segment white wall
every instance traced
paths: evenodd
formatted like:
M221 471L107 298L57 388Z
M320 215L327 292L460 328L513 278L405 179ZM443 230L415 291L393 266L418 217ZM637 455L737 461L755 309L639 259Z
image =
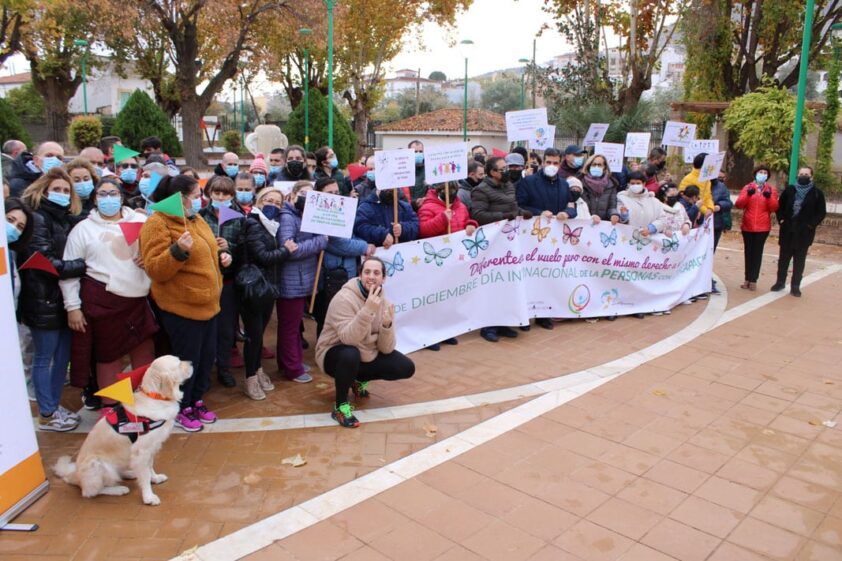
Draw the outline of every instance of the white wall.
M420 140L426 145L462 142L462 132L429 133L393 132L375 132L377 148L387 149L406 148L411 140ZM467 144L469 148L474 145L482 144L490 155L493 148L507 151L509 146L505 133L473 133L469 131Z
M154 94L150 82L130 74L123 78L115 74L110 65L103 69L96 69L88 76L87 91L88 112L116 115L122 107L121 103L137 89L145 90L154 99ZM69 104L69 112L74 113L84 113L84 105L83 88L81 84Z
M0 98L5 98L8 91L19 87L23 85L24 84L0 84Z

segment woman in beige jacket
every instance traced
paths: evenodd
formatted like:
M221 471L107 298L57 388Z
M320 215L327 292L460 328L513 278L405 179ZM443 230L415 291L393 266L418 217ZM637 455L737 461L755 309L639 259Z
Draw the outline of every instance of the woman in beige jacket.
M360 276L348 281L332 300L328 309L324 327L316 346L316 360L319 367L335 380L336 402L332 416L340 425L351 428L359 426L359 421L353 416L353 409L348 402L348 391L352 390L357 397L368 397L368 383L373 380L395 380L410 378L415 373L415 365L408 357L395 350L394 307L383 295L383 283L385 279L385 264L377 257L368 257L363 262Z

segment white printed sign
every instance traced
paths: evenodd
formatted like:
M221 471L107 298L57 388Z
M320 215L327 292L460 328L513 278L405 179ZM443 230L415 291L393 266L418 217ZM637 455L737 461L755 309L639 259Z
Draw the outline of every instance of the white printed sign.
M651 133L630 133L627 134L625 144L625 157L630 158L647 158L649 153L649 148L651 137Z
M556 127L553 125L548 125L545 127L539 127L535 132L533 140L530 141L529 148L535 150L545 150L548 148L554 147Z
M462 142L433 145L425 146L424 156L425 182L430 185L463 179L467 177L468 155L467 143Z
M711 154L719 152L719 139L712 139L708 140L693 140L684 150L684 163L692 163L696 155L703 153Z
M684 148L688 147L691 141L695 139L696 129L696 125L688 123L668 121L665 126L662 144L668 146L675 146Z
M415 185L415 154L414 150L407 148L405 149L382 150L374 152L375 162L375 168L377 188L381 190L396 189Z
M605 123L591 123L585 137L583 145L586 147L589 146L593 146L598 142L602 142L607 132L610 125Z
M533 141L538 128L547 126L547 112L546 108L536 108L527 110L505 112L505 118L507 133L507 140L510 142L525 141Z
M708 181L718 177L725 159L726 152L719 152L717 153L708 154L705 158L699 175L699 181Z
M278 189L284 196L288 196L292 191L293 187L296 182L292 181L273 181L273 188Z
M624 144L614 143L610 143L596 142L594 149L594 154L604 156L612 173L615 172L621 172L623 168L624 148Z
M311 190L307 192L307 199L302 216L301 231L343 238L352 238L358 199L352 197L330 194Z

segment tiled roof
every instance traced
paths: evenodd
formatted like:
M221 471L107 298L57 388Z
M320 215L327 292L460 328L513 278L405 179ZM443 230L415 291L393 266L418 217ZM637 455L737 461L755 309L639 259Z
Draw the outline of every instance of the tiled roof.
M451 132L463 131L463 109L449 108L422 114L379 126L375 128L375 132L399 131L424 132L422 131ZM468 109L468 131L497 132L502 132L506 130L504 116L484 109Z
M27 83L31 81L31 73L27 72L25 73L20 73L12 75L0 77L0 84L22 84Z

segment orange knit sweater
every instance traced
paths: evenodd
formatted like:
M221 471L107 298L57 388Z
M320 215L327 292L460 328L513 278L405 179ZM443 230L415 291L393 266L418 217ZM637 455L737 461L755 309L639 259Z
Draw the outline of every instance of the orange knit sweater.
M198 216L186 218L186 225L193 238L193 245L189 254L184 254L175 243L185 230L185 221L181 218L157 212L148 218L140 232L140 246L144 267L151 280L151 295L156 304L163 310L191 320L209 320L220 312L219 302L222 286L217 244L214 235L204 220Z

